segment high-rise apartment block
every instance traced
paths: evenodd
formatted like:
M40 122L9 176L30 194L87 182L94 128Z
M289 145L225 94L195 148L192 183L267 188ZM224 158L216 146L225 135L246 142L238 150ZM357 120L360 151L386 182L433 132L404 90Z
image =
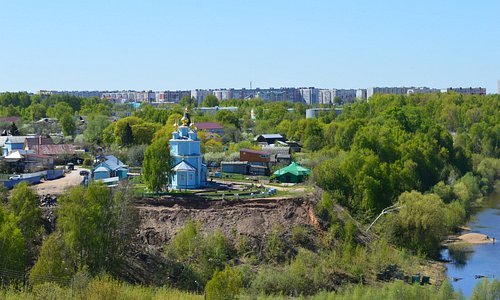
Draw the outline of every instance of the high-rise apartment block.
M327 89L311 87L301 87L297 88L289 87L283 87L281 88L270 88L264 89L258 88L248 89L244 88L240 89L204 89L167 91L108 91L104 92L98 91L53 91L41 90L38 94L45 95L62 94L83 97L99 97L116 102L142 102L177 103L184 97L193 97L199 105L209 95L213 95L220 100L235 99L248 99L259 98L267 102L276 101L287 101L304 103L309 105L324 104L340 104L351 103L356 100L366 100L376 94L395 94L402 95L424 93L440 93L453 92L461 94L480 95L486 95L486 89L479 87L438 89L425 87L371 87L367 89L337 89L333 88ZM498 82L498 91L500 94L500 79Z
M486 95L486 89L481 87L477 87L473 88L474 87L465 88L459 87L461 88L448 88L444 90L441 91L444 92L455 92L459 94L474 95Z

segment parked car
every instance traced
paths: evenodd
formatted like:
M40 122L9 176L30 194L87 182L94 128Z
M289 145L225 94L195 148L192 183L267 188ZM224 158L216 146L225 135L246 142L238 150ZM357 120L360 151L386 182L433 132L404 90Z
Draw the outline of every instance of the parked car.
M9 177L9 180L19 180L23 178L22 175L16 175Z
M74 168L75 168L73 163L68 163L67 165L67 169L70 170L74 170Z

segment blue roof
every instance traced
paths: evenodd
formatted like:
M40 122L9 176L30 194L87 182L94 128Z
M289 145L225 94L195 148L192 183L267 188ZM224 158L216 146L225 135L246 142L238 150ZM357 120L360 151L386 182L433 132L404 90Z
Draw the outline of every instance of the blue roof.
M121 161L116 157L112 155L108 155L104 156L99 156L98 159L104 159L104 162L99 165L105 164L110 170L115 171L121 168L127 168L127 166Z
M109 173L109 170L103 166L101 166L97 168L94 170L94 173L99 172L105 172Z

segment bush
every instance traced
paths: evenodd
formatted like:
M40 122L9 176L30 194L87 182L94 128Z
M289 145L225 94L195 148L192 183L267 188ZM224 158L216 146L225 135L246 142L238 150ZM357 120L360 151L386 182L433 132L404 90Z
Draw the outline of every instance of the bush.
M120 299L120 292L122 288L122 284L108 275L103 275L93 279L89 284L88 288L87 288L85 293L86 299L91 300L96 300L105 299L109 300Z
M83 162L83 166L86 167L91 167L93 164L93 162L91 158L85 158Z
M224 299L230 300L231 299L236 299L239 294L242 287L242 276L240 272L236 269L226 266L224 270L215 272L211 280L207 284L205 289L206 295L206 299L210 300L213 299L217 300Z
M486 278L484 278L481 283L477 284L474 288L473 290L473 294L471 299L475 300L484 299L500 299L500 281L494 278L494 279L490 281Z

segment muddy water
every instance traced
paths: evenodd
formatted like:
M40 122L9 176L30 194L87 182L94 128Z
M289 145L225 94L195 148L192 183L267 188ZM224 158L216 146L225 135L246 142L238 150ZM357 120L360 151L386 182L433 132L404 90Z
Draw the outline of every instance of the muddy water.
M500 279L500 189L497 189L495 193L491 194L486 200L482 209L477 212L467 226L474 232L482 233L494 238L497 240L495 244L485 244L472 246L471 251L460 252L455 255L450 255L447 249L442 252L442 258L452 260L447 265L448 270L447 273L449 280L456 291L461 290L464 296L471 297L474 286L482 280L481 276Z

